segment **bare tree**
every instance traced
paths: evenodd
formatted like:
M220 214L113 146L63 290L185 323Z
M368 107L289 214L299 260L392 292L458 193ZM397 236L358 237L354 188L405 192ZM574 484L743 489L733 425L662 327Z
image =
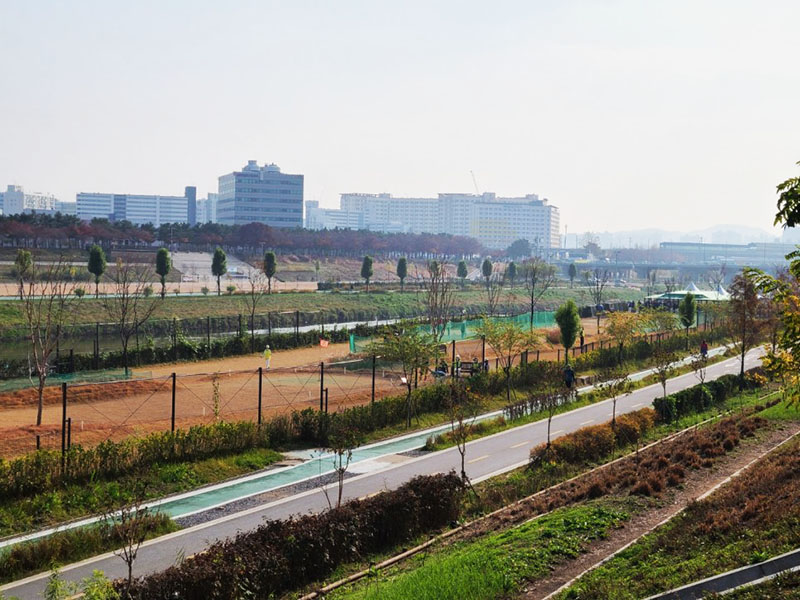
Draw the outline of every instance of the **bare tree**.
M595 307L597 323L597 332L600 333L600 313L597 307L603 304L605 290L609 282L611 274L609 270L600 268L596 268L592 271L588 271L589 275L586 278L587 288L591 299Z
M708 272L708 280L710 285L715 288L722 286L726 277L726 263L720 263L719 267L713 269Z
M255 325L254 321L257 308L264 296L264 282L265 274L257 270L251 269L248 272L248 287L240 297L242 304L250 318L251 346L251 351L255 352L255 339L254 335Z
M759 315L761 302L753 278L747 274L739 274L734 278L729 291L731 295L730 305L731 333L735 346L740 354L740 363L739 386L742 390L744 383L744 369L746 352L758 343L763 325Z
M653 358L654 364L653 368L657 379L662 386L664 397L667 397L666 386L668 381L675 369L675 364L679 357L673 352L667 349L666 345L657 341L653 354Z
M148 294L144 291L149 287L152 279L152 272L148 267L138 268L118 258L116 265L116 271L111 278L113 287L112 292L103 299L103 306L107 315L117 326L123 352L123 361L126 377L129 373L128 354L128 347L130 339L138 330L140 326L153 316L159 305L159 298Z
M521 269L524 282L530 301L530 329L533 330L534 326L535 309L543 296L554 284L556 280L556 270L554 266L549 264L540 258L535 257L524 262ZM574 263L569 266L574 269Z
M445 330L445 326L451 315L454 299L454 293L445 266L434 259L427 264L427 274L423 273L421 278L424 290L423 298L428 321L432 331L437 341L441 340Z
M708 360L707 356L703 356L701 353L693 357L691 364L692 369L701 386L704 385L707 370Z
M112 529L114 536L118 538L121 546L113 553L124 561L127 567L127 597L131 597L130 592L133 581L133 569L140 547L147 538L152 526L149 510L145 505L147 497L147 481L145 475L138 472L133 474L128 488L131 495L131 502L121 508L117 508L117 500L109 491L104 499L103 523Z
M488 316L494 316L497 312L497 308L500 303L503 291L503 276L499 273L495 272L486 279L487 312Z
M677 289L678 285L678 280L674 277L667 277L669 278L664 278L663 282L665 287L665 292L668 294Z
M600 384L598 387L603 391L607 393L612 400L612 415L611 426L613 430L616 430L616 407L619 397L627 395L633 391L628 371L620 365L602 369L599 374Z
M50 360L57 347L65 325L72 317L72 305L77 297L73 293L74 284L69 279L69 266L60 258L45 268L41 268L31 261L24 270L18 272L21 307L31 347L32 369L36 372L38 380L38 401L36 425L41 425L43 408L43 393L50 367Z
M551 429L552 419L558 409L566 400L569 389L566 385L563 371L559 362L547 362L542 364L543 369L541 375L540 385L532 393L532 403L537 403L541 410L547 413L547 438L546 451L549 452L551 447Z
M447 406L452 439L455 443L460 456L462 481L477 493L473 488L465 469L467 443L474 431L475 420L480 413L482 408L478 394L471 394L464 383L459 380L453 380L450 387L450 395Z
M345 476L351 462L354 449L358 447L361 443L361 439L356 430L348 426L342 425L334 420L330 434L326 450L331 453L334 471L336 476L338 485L336 506L337 508L341 506ZM327 489L323 486L323 492L330 508L332 504L328 495Z
M514 356L533 347L539 342L539 338L535 333L518 328L516 323L495 321L484 317L478 328L478 333L485 338L487 344L492 348L504 371L506 382L506 401L510 405L512 396L511 372Z

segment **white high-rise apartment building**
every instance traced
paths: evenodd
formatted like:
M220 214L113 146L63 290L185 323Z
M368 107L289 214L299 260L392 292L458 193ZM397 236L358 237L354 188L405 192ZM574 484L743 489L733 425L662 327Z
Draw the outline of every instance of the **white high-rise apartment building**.
M479 194L440 194L435 198L397 198L387 194L341 194L340 210L318 208L318 203L307 203L306 228L317 229L342 227L366 229L385 232L440 233L473 237L489 248L505 249L518 239L527 239L536 249L560 248L559 209L534 194L513 198L499 198L493 193Z
M211 222L216 224L217 218L216 214L217 210L217 205L218 193L208 193L207 198L202 198L197 200L197 223L200 224Z
M96 218L108 219L114 221L129 221L135 225L152 224L157 227L166 223L187 223L189 200L186 196L172 196L150 195L95 193L78 193L76 198L77 204L76 214L80 218L87 221Z
M50 194L34 193L26 193L22 187L17 185L8 185L6 190L2 195L2 209L4 215L13 215L32 212L43 213L56 213L61 202L54 196Z

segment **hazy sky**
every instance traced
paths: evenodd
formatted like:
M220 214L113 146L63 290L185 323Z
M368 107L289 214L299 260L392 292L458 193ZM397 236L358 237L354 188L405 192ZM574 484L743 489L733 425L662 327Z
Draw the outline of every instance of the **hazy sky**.
M471 169L481 190L505 195L540 194L558 206L569 231L653 227L693 229L722 222L769 228L774 214L775 184L798 173L800 130L800 1L586 1L329 2L77 1L0 0L0 185L15 183L71 201L77 191L180 194L185 185L197 185L199 197L217 189L217 176L238 169L249 159L276 163L286 172L305 174L305 196L336 208L340 192L388 192L399 196L474 191Z

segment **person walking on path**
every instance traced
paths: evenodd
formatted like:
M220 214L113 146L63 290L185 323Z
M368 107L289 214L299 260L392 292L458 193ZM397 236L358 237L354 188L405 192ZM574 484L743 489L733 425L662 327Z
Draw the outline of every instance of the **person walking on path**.
M580 333L580 344L581 352L583 353L584 348L585 344L584 330L585 329L581 328Z
M702 340L700 348L700 353L703 358L707 358L708 350L708 345L706 341L707 340Z
M263 356L265 363L265 369L269 370L270 369L270 365L272 354L272 352L269 345L266 345L266 347L264 351Z

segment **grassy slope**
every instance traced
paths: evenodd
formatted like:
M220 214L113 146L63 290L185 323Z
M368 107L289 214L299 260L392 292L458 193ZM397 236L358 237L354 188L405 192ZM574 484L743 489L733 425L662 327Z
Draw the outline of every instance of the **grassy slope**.
M763 459L746 474L722 488L720 492L692 506L686 511L597 569L589 573L561 595L561 599L634 599L665 591L716 574L769 558L795 548L800 544L800 509L794 499L800 483L800 441L795 440L787 446ZM777 420L798 419L798 412L781 404L762 412L761 416ZM767 487L769 499L757 495ZM785 467L781 470L776 467L782 460Z
M371 315L384 314L395 316L421 314L423 297L416 292L370 293L339 293L287 292L265 296L259 307L257 313L289 311L313 312L321 310L348 313L355 311L363 311ZM246 312L242 297L210 295L206 297L166 297L154 318L195 318L208 316L231 316ZM94 323L98 318L105 320L101 301L86 296L74 306L75 323ZM477 310L485 304L485 293L477 288L456 292L454 306ZM553 307L568 298L573 298L581 304L588 302L580 289L558 288L547 293L542 305ZM23 319L17 301L0 301L0 326L21 325ZM514 305L521 311L526 304L524 291L518 288L508 294L502 305ZM617 299L631 300L640 298L641 294L633 290L611 288L608 293L608 300Z
M461 600L467 598L491 598L502 597L518 588L525 579L544 576L556 562L578 555L588 541L604 537L610 529L627 520L631 504L642 501L637 499L627 499L623 501L595 501L576 507L559 510L518 527L470 542L462 542L441 549L430 556L419 555L395 570L367 580L360 585L331 594L330 598L398 600Z
M99 512L102 508L102 499L110 497L118 504L124 504L130 500L131 478L126 476L113 481L104 480L80 484L73 484L48 492L25 498L8 498L0 500L0 537L33 530L75 518ZM152 466L146 473L147 494L149 498L159 497L192 489L264 468L280 459L280 454L270 449L255 449L239 454L206 459L195 462L185 462Z

